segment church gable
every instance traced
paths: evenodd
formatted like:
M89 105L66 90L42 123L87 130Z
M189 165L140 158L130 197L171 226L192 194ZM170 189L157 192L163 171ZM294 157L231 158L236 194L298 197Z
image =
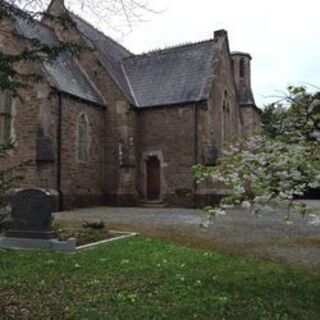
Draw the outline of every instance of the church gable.
M38 63L38 70L44 71L47 80L33 87L23 95L31 98L27 104L19 105L16 119L18 148L17 159L33 159L37 166L31 166L28 175L34 179L27 179L27 185L58 190L61 205L68 207L99 204L115 204L136 205L145 200L162 201L169 205L195 206L198 196L192 174L192 166L197 163L210 164L214 163L224 142L241 133L238 129L241 124L240 102L250 102L249 63L239 74L239 82L235 81L237 72L235 56L230 54L227 33L223 30L218 31L211 40L169 48L139 55L135 55L74 14L69 13L75 24L63 26L47 20L30 23L17 19L15 29L27 39L36 39L50 47L58 44L62 41L76 43L84 48L77 57L65 52L50 63ZM49 13L54 15L69 14L62 0L54 0L49 7ZM248 125L253 126L251 106L243 106ZM108 108L93 108L91 104L101 105L108 100ZM239 90L245 86L245 94Z
M68 13L75 23L76 30L88 48L93 50L102 65L130 104L136 107L141 108L197 102L209 99L213 84L213 79L217 76L215 68L217 60L222 59L218 41L219 36L224 35L227 39L227 33L223 30L216 31L214 39L197 43L183 45L139 55L135 55L118 43L98 30L81 18L66 9L63 0L53 0L48 9L48 14L64 14ZM242 90L239 86L238 98L254 101L251 90ZM228 47L227 56L231 57Z
M43 70L51 86L61 92L66 93L89 102L100 105L104 105L103 99L91 81L82 70L70 53L64 50L53 62L43 62ZM19 17L16 17L15 22L15 27L18 33L31 40L36 40L47 46L52 48L59 45L59 40L53 31L36 20L31 22Z
M105 68L131 104L139 108L195 102L207 99L209 94L214 74L213 66L216 53L214 39L206 41L176 47L140 55L135 55L76 15L69 13L76 25L79 32L89 48L94 49L97 56Z
M139 55L135 55L109 37L105 35L80 17L69 11L70 16L75 23L78 32L88 48L93 49L95 54L103 66L124 95L130 104L138 108L178 104L201 101L207 99L208 97L214 75L213 64L216 52L214 39L197 43L189 44L145 54ZM56 14L56 8L65 8L59 13L67 13L65 7L61 4L62 0L53 0L48 9L50 14Z
M129 101L130 103L134 104L134 100L133 100L129 85L124 72L122 64L122 60L133 55L129 51L119 44L96 29L88 23L76 15L70 12L71 19L72 18L76 25L76 27L81 36L88 47L93 50L103 66L108 72L116 84L125 96Z

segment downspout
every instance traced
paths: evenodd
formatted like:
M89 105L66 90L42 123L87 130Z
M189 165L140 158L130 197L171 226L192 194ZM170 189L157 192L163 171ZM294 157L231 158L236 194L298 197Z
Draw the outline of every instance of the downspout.
M63 195L61 187L62 183L62 175L61 171L62 159L62 104L62 93L58 91L58 113L57 134L57 170L56 174L57 174L56 178L57 184L57 189L59 196L59 200L58 209L60 212L63 208Z
M198 137L197 130L198 126L197 107L195 102L193 105L193 164L195 165L197 164L198 148L197 146L198 142ZM196 207L196 198L197 184L194 178L193 180L193 199L194 207Z

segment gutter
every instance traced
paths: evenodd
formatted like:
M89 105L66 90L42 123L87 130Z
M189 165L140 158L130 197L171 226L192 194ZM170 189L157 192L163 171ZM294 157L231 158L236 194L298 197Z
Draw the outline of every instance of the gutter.
M61 170L62 164L62 106L63 108L62 93L58 91L58 112L57 133L57 166L56 177L57 189L59 196L59 200L58 209L60 212L63 208L63 195L61 187L62 183L62 174Z

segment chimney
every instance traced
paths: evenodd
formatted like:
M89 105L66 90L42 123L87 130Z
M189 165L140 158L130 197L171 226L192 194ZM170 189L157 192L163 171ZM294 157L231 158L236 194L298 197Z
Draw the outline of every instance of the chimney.
M222 29L214 31L214 39L218 39L220 38L227 37L228 35L226 30Z

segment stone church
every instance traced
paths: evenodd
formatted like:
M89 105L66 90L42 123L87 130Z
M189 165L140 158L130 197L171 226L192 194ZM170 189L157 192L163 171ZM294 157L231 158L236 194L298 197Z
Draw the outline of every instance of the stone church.
M31 23L18 17L13 21L2 21L0 28L0 50L5 53L19 53L30 45L29 40L35 39L53 47L60 41L77 43L83 48L77 56L64 52L52 62L31 61L17 64L16 69L23 74L35 73L40 76L31 84L21 87L18 95L12 96L4 91L0 98L0 140L13 139L17 147L0 164L13 166L27 160L23 172L24 178L19 187L38 187L55 191L58 196L60 208L67 208L100 205L120 205L135 206L144 203L162 203L166 205L191 207L206 201L213 201L219 190L202 187L193 183L192 166L197 163L209 165L214 164L224 143L236 138L242 138L253 132L259 123L259 110L255 105L251 87L250 63L251 57L248 53L230 52L227 32L223 30L216 31L210 40L173 47L138 55L134 54L115 41L96 29L84 20L66 9L63 0L53 0L48 9L49 14L59 16L68 14L74 23L66 25L55 23L50 19ZM24 37L13 37L13 32Z

